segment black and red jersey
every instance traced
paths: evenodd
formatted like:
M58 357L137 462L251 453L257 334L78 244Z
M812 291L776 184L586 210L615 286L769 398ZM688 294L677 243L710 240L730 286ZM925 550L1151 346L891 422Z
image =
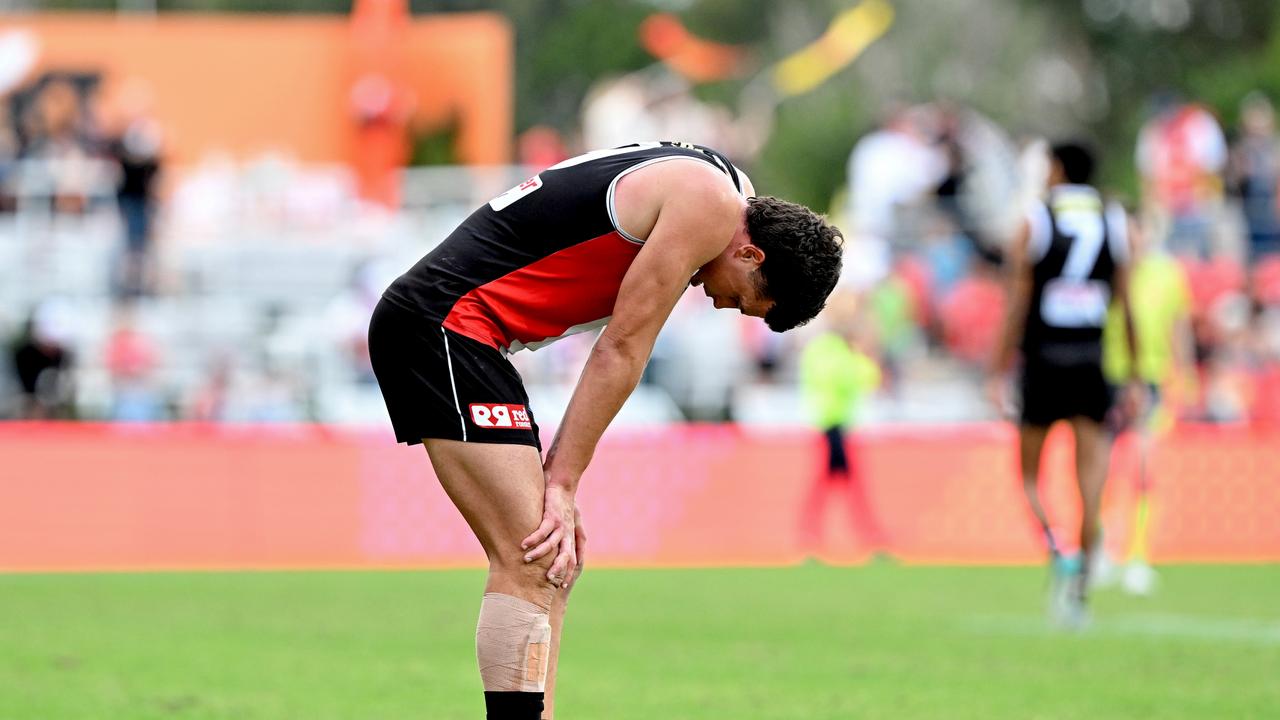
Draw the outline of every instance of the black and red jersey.
M399 278L383 294L389 302L427 318L448 329L507 352L537 348L562 337L604 326L611 316L621 282L644 242L617 227L614 199L616 185L627 173L659 162L684 158L705 162L721 170L742 194L743 186L737 170L722 154L708 148L671 142L653 142L591 152L567 160L538 174L480 207L432 251Z

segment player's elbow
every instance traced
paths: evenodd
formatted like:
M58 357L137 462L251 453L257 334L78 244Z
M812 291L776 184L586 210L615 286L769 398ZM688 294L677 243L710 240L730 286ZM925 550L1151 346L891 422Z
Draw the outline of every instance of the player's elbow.
M633 335L612 332L606 327L598 339L593 352L600 356L603 361L623 372L629 371L638 375L646 364L653 344Z

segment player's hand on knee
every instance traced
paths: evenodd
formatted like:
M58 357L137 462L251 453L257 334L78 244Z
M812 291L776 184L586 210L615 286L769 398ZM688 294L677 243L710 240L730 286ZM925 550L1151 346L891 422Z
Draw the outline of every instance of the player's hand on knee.
M587 539L583 525L580 511L575 505L574 514L575 526L574 530L575 542L576 563L570 576L564 586L565 591L576 584L583 571L584 565L584 559Z
M569 578L569 571L577 565L575 546L575 506L573 494L568 490L549 484L546 488L544 498L544 514L542 522L536 530L522 541L522 547L526 552L524 558L526 563L535 561L557 550L546 577L556 586L562 587Z

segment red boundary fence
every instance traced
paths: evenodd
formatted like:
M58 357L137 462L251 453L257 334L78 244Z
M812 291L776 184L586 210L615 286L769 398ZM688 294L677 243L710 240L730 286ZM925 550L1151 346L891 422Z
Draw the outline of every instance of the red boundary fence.
M423 449L398 446L382 433L354 433L318 427L156 426L0 423L0 571L154 569L476 566L484 561L478 546L435 480ZM817 438L796 430L760 432L730 426L676 426L656 430L611 432L601 445L579 493L595 565L667 565L783 564L802 560L798 529L800 505L821 457ZM858 451L870 501L889 535L892 553L907 562L1018 563L1040 560L1039 542L1024 507L1016 473L1012 430L1003 425L873 431L860 440ZM1185 426L1162 440L1149 464L1155 484L1151 550L1155 561L1280 561L1280 432ZM1069 474L1072 465L1070 433L1057 432L1047 448L1044 491L1057 527L1070 528L1078 515ZM1108 544L1118 553L1126 546L1133 512L1132 446L1119 444L1104 513ZM857 561L867 555L836 503L828 511L825 556L836 561Z

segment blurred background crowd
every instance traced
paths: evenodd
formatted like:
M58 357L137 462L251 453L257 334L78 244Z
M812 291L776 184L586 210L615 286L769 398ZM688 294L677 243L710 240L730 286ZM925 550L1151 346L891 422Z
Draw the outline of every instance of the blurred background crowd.
M1279 6L1247 0L987 0L770 3L762 0L518 0L415 2L254 1L257 12L324 14L345 62L332 82L343 91L296 101L341 130L330 157L300 149L261 124L262 142L219 145L220 117L287 115L291 109L237 90L251 68L233 67L218 88L193 79L173 98L175 68L120 65L107 51L59 52L85 21L118 22L114 15L16 13L0 23L0 396L0 417L243 422L292 420L379 426L386 418L367 358L366 321L382 289L479 205L531 174L581 151L650 139L684 140L717 147L748 172L760 192L799 201L831 215L847 236L845 292L856 305L856 332L885 375L863 416L867 423L962 421L994 417L981 392L981 378L1003 311L1001 252L1044 183L1046 139L1087 138L1101 158L1100 188L1127 206L1146 253L1174 258L1189 334L1191 365L1178 377L1177 412L1185 418L1224 423L1276 423L1280 418L1280 153L1273 99L1280 99ZM715 312L699 293L686 296L664 330L641 388L618 419L632 425L692 420L785 424L806 422L796 375L800 349L824 324L779 337L751 319ZM403 38L415 21L485 10L507 44L493 80L472 67L417 67L412 57L371 50L381 38ZM579 336L514 358L542 418L558 418L592 339ZM234 0L184 0L120 4L59 0L18 9L117 11L140 36L160 34L151 24L195 10L237 14L251 8ZM411 89L414 74L446 71L498 89L476 111L498 122L498 141L484 143L472 105L454 107ZM212 130L170 110L202 105Z

